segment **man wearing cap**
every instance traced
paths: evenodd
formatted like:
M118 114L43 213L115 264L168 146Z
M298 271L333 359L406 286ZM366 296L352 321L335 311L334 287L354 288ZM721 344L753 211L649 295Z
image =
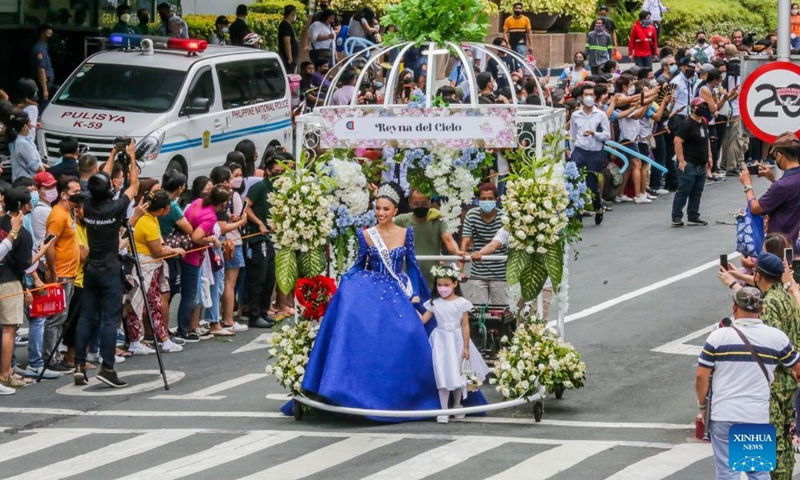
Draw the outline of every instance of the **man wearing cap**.
M740 473L730 470L728 437L730 428L737 424L765 424L771 421L770 383L774 387L778 382L776 376L776 367L781 364L788 377L788 368L796 375L800 373L800 358L789 337L778 329L767 325L758 317L762 307L761 293L757 288L745 287L733 294L733 321L731 326L720 328L709 335L700 354L696 376L696 391L698 407L702 412L709 407L706 403L710 377L713 370L713 393L712 397L710 435L718 480L738 480ZM748 472L748 478L752 480L770 480L770 472ZM781 433L778 427L778 441L779 469L781 461ZM747 343L753 346L761 361L756 360ZM788 445L791 453L791 440ZM762 371L761 364L767 371ZM776 478L774 470L772 478Z
M775 159L776 166L784 172L781 178L776 181L774 172L771 167L764 165L759 166L758 176L766 178L771 184L767 191L757 200L753 188L750 173L745 167L740 174L740 180L743 185L751 212L756 215L769 215L768 232L781 232L790 239L796 253L800 253L798 246L798 233L800 229L800 141L794 133L786 132L777 139L772 148L772 155Z
M52 210L53 203L57 201L58 197L56 186L57 182L53 175L49 172L40 172L35 175L33 179L37 186L39 197L39 201L33 209L31 213L31 223L34 245L41 245L46 235L46 226L47 220Z
M769 253L761 253L758 258L753 278L755 287L763 294L763 305L760 317L765 325L781 330L795 346L800 344L800 308L782 283L784 268L783 261L776 255ZM798 384L786 369L777 368L771 388L769 411L771 424L775 426L777 434L777 443L778 465L772 473L772 479L791 479L795 461L789 429L793 416L793 399ZM750 286L742 288L730 273L721 271L719 275L721 281L735 291L750 290Z
M60 283L64 289L65 299L65 308L61 313L48 317L45 322L44 345L43 354L46 359L53 353L51 364L46 368L62 373L72 373L72 367L62 363L62 359L57 349L59 339L66 322L70 303L74 287L73 283L77 275L80 264L80 252L77 239L74 210L78 204L83 202L80 183L76 177L65 176L58 180L56 185L58 196L56 202L52 204L52 210L49 215L46 224L47 234L55 237L53 247L48 249L45 255L47 266L46 283Z
M688 201L687 213L689 225L702 226L707 226L707 222L701 219L699 209L706 178L706 166L712 164L709 128L705 119L709 112L706 101L700 97L696 97L690 102L691 114L675 134L674 142L676 155L678 159L678 187L673 201L672 214L672 227L683 227L683 210Z
M217 17L215 24L215 31L213 32L209 43L219 45L228 45L227 36L229 28L229 21L223 14Z

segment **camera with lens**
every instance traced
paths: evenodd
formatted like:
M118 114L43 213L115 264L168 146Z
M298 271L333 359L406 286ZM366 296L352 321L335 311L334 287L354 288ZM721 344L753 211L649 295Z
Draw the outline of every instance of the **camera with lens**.
M124 172L127 174L130 164L130 158L126 152L126 148L131 144L133 138L127 137L117 137L114 141L114 147L117 152L116 156L115 161L119 162Z
M741 77L741 61L739 57L729 59L726 63L727 67L727 75L730 77Z

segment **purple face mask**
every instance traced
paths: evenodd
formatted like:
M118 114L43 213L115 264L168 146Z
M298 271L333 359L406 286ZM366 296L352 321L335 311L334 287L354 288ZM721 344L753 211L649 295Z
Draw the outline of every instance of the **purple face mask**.
M437 287L437 291L441 298L447 298L452 294L454 289L452 287L438 286Z

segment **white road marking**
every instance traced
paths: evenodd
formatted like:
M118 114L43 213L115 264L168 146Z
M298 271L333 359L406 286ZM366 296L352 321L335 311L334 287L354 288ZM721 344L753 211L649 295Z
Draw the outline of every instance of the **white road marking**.
M523 478L527 480L544 480L572 467L594 455L615 446L611 444L574 442L556 447L533 456L498 474L488 478L487 480L515 480Z
M56 393L63 395L76 396L113 396L130 395L159 389L164 387L163 381L159 370L132 370L128 371L117 372L120 378L127 378L132 376L145 375L153 375L157 377L155 380L139 384L131 385L125 388L104 388L100 390L87 391L88 388L95 387L103 384L97 380L90 377L90 381L89 385L79 386L72 384L68 384L57 389ZM166 370L167 381L170 385L175 383L184 378L186 372Z
M290 420L294 418L278 412L244 411L161 411L127 410L82 411L76 410L15 407L0 407L0 413L19 414L44 415L119 417L143 417L192 418L196 417L207 418L258 418L265 419L269 418ZM551 420L544 419L538 424L564 427L587 428L638 429L663 430L689 430L694 428L694 424L645 423L601 422L579 421ZM471 417L457 422L499 424L533 425L537 423L531 418L483 417Z
M712 325L691 333L685 336L673 341L655 348L651 351L663 353L687 355L698 357L702 350L702 346L684 344L687 342L696 338L709 334L716 326Z
M214 394L243 385L244 384L266 377L266 373L261 374L253 373L241 376L194 392L180 395L166 394L150 397L150 399L169 400L220 400L228 397L224 395L214 395Z
M273 400L277 401L286 402L292 399L292 397L290 394L286 394L280 393L282 394L266 394L265 397L268 400Z
M149 451L192 435L194 431L174 430L157 430L123 441L114 443L105 447L81 455L12 477L6 480L41 479L57 480L80 474L123 459Z
M408 480L421 479L435 474L470 459L474 456L505 444L508 440L495 437L465 437L433 449L367 477L361 480Z
M232 352L233 354L269 348L268 340L275 334L273 333L264 333L255 338L254 340Z
M48 433L40 433L26 434L20 438L6 443L0 444L0 462L8 461L18 457L26 455L49 448L56 445L74 440L90 434L88 432L66 431L54 430Z
M356 458L371 451L397 442L401 438L395 438L375 436L356 436L338 442L289 461L240 479L238 480L259 480L264 479L287 480L295 480L304 478Z
M719 266L719 261L718 259L689 270L628 293L586 309L566 316L565 322L570 322L581 319L612 307L624 302L638 297L693 276L704 271ZM733 252L727 255L730 261L740 256L739 252ZM552 327L556 325L556 321L552 321L547 324Z
M160 480L173 480L182 478L231 462L260 451L298 437L299 433L291 432L256 431L235 439L216 445L212 449L176 459L151 468L133 473L118 480L131 480L145 478L156 478Z
M699 461L712 456L712 448L710 443L692 443L679 445L672 449L644 459L627 467L606 479L607 480L661 480Z

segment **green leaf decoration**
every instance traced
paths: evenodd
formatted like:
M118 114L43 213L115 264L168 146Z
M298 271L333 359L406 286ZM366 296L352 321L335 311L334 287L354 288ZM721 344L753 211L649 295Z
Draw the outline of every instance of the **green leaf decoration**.
M513 249L508 251L506 276L508 285L515 285L520 283L523 273L528 266L531 256L523 250L517 250Z
M326 266L326 261L324 248L320 247L307 252L300 253L299 258L299 276L302 278L312 278L324 273Z
M532 254L526 267L523 271L520 280L523 300L528 301L533 301L537 297L544 287L548 274L545 258L543 254Z
M387 9L388 13L380 20L385 25L396 25L397 30L404 40L420 45L425 42L429 41L441 44L447 41L457 43L466 41L483 42L488 33L489 21L486 5L491 3L478 0L404 0L395 5L391 5ZM393 34L388 34L385 39L389 43L396 43L401 40Z
M544 255L545 259L546 268L552 282L554 291L557 291L561 283L563 275L563 259L565 244L565 240L563 237L555 244L550 246L546 254Z
M298 269L297 252L286 248L276 251L275 263L276 261L276 274L278 287L283 293L287 294L293 290L298 277Z

